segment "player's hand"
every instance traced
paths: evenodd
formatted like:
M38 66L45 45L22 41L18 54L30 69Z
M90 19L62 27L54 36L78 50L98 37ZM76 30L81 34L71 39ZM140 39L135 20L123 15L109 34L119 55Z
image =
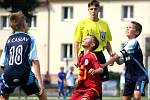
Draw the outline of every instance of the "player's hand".
M88 72L89 74L94 75L96 74L96 71L95 70L91 68Z
M112 57L117 54L115 53L117 52L111 51L113 52L109 55Z
M109 56L112 57L116 55L116 52L112 51L111 55ZM113 63L109 64L109 66L113 66L114 65L114 61Z
M44 84L43 86L42 82L39 82L39 88L40 90L39 95L42 95L45 91Z

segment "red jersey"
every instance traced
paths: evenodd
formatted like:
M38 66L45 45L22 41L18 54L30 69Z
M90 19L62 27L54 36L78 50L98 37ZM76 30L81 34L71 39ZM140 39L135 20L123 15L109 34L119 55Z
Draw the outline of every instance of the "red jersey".
M100 75L99 74L93 75L88 74L88 72L91 68L93 69L97 69L101 67L99 62L95 54L91 52L85 55L82 53L80 54L78 58L79 73L78 77L80 81L81 79L81 81L78 85L75 91L78 92L85 92L92 89L93 90L97 93L97 97L98 96L102 93L102 83L100 79Z

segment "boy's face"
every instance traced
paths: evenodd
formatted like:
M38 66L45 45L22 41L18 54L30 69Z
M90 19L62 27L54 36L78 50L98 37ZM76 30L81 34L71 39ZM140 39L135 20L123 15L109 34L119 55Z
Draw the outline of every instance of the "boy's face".
M71 67L70 70L73 71L74 71L74 67Z
M90 48L92 45L91 46L92 42L92 38L90 36L86 36L82 42L82 46L85 48Z
M62 73L64 71L64 67L62 67L60 69Z
M98 17L99 8L94 6L95 5L90 5L92 6L88 7L88 11L89 11L91 17L96 18Z
M139 34L139 33L136 29L134 24L133 23L129 23L126 28L126 32L125 30L126 35L129 39L137 37L135 36Z

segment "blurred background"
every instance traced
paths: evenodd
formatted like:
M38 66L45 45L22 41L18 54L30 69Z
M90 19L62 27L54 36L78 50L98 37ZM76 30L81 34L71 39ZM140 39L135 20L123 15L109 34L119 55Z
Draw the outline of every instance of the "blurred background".
M89 17L88 8L87 3L88 5L89 0L0 0L0 56L8 36L12 34L12 30L9 26L8 17L10 13L20 10L26 15L29 28L29 34L33 35L36 38L38 54L41 66L41 72L43 76L43 81L48 80L48 84L45 84L46 88L50 91L56 92L57 82L56 77L60 67L64 65L66 73L68 71L69 67L74 65L73 42L74 31L78 22L84 18ZM111 42L113 50L115 51L119 50L122 46L123 42L126 40L125 31L126 26L129 21L133 20L137 21L142 24L143 28L142 33L138 38L144 55L144 63L147 70L149 70L148 66L150 62L150 12L149 14L150 6L150 0L100 0L101 10L99 14L99 18L106 20L108 22L112 35L112 42ZM110 81L104 82L103 84L104 96L120 96L120 90L119 86L120 82L120 74L125 65L121 65L113 64L115 66L109 67L110 77ZM147 86L146 96L149 96L150 94L148 91L149 88ZM105 51L106 59L110 59L108 55ZM75 74L77 74L77 68L75 68ZM55 90L49 90L53 88Z

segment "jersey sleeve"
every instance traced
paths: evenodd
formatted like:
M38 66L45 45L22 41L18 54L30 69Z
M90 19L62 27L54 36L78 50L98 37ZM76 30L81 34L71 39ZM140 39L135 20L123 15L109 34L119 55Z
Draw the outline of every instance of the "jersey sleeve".
M137 50L138 49L135 49L138 44L138 41L135 39L131 39L133 40L130 40L124 48L125 51L129 54L135 53Z
M38 60L37 52L36 43L35 39L32 37L31 38L31 44L30 51L31 49L30 54L29 56L30 60Z
M93 57L92 61L93 59L93 65L94 69L97 69L101 67L100 63L97 58L98 57L94 56Z
M139 45L137 40L135 39L133 39L129 41L122 50L116 52L117 54L120 58L121 59L123 59L125 57L131 58L129 57L133 56L131 55L137 51L136 47Z
M0 66L4 66L6 59L6 48L7 50L6 45L2 52L2 54L0 60Z

